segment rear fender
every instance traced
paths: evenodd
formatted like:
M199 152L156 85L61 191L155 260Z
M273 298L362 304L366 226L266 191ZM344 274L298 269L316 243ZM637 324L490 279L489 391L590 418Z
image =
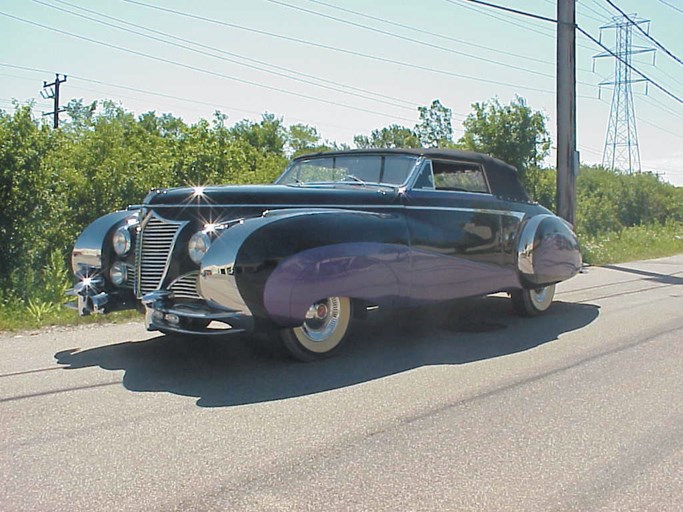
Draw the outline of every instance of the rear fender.
M521 280L526 287L538 287L556 283L571 278L579 272L582 262L578 240L571 227L567 222L560 218L549 214L543 214L532 217L525 222L518 241L518 255L517 262Z

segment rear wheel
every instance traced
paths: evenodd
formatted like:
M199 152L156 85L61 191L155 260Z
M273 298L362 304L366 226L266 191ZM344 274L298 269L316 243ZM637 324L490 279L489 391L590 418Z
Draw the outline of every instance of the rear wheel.
M352 315L352 304L350 299L346 297L329 297L310 306L302 326L280 331L280 336L285 347L292 356L298 360L308 362L329 357L340 349L348 334Z
M554 297L555 289L555 284L535 289L529 289L525 288L520 290L512 291L511 296L514 311L518 314L524 316L536 316L542 314L550 308Z

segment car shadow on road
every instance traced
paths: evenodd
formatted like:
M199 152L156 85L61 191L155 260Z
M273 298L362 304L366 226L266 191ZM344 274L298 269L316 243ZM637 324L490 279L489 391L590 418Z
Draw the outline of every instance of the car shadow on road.
M342 352L333 358L311 364L304 364L273 356L252 338L215 339L159 337L137 342L131 341L84 350L64 350L54 356L67 370L98 366L108 370L125 370L123 384L129 390L139 392L165 392L197 398L197 405L204 407L232 406L278 400L318 393L366 382L427 365L456 365L509 355L557 340L560 334L583 328L599 316L599 307L588 304L556 302L547 314L534 318L519 318L513 315L507 298L496 296L420 309L379 314L373 318L359 321L352 338Z

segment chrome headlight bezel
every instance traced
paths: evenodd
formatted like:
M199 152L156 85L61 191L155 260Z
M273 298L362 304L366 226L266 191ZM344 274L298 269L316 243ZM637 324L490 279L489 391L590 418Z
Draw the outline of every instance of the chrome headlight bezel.
M126 256L130 251L132 247L132 237L128 226L120 226L114 233L112 237L112 244L114 252L119 256Z
M111 267L109 271L109 277L112 283L116 286L121 286L128 281L128 269L125 263L120 261L116 261Z
M188 245L188 253L190 258L195 264L199 264L211 245L211 237L204 231L197 231L190 239Z

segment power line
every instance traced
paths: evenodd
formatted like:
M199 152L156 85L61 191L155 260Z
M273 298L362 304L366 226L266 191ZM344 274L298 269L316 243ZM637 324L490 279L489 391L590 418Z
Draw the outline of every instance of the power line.
M218 107L226 109L250 114L261 115L263 112L254 111L218 103L207 102L163 93L115 83L108 81L104 81L70 74L69 78L73 80L105 86L110 88L127 90L151 96L171 99L204 106L208 106L214 109ZM0 66L40 73L52 73L48 70L40 69L4 63L0 63ZM343 126L327 123L315 123L319 126L323 126L345 130L349 132L354 132L355 130L347 126ZM72 89L77 89L100 93L104 93L101 91L80 87L72 87ZM311 122L308 120L289 116L289 119L298 122ZM117 98L127 98L137 101L141 99L128 96L117 94ZM33 81L32 79L24 77L12 76L16 78Z
M522 24L512 20L507 17L503 17L494 13L482 10L480 6L467 5L470 0L443 0L446 2L458 7L461 7L485 16L495 19L504 23L518 27L528 31L533 32L548 38L555 39L555 34L542 31L538 28ZM577 42L577 46L587 49L591 49L590 47L581 44Z
M465 0L470 2L488 7L497 9L503 11L508 12L543 21L557 23L556 19L547 17L526 11L523 11L495 4L480 0Z
M138 35L144 37L206 55L239 65L316 86L390 105L415 111L417 103L352 86L294 70L227 51L221 49L133 23L67 2L63 0L54 0L54 1L94 14L98 16L177 40L251 62L270 67L329 84L334 84L335 86L323 85L282 73L243 63L232 59L221 57L167 41L132 30L107 23L72 11L48 4L40 0L31 0L37 3L77 16ZM353 90L391 100L390 102L342 90L340 87L348 88ZM399 106L394 102L404 103Z
M580 0L576 0L577 4L581 5L586 9L590 11L596 15L597 16L592 16L585 13L583 13L583 15L600 23L604 23L605 21L605 15L600 13L589 5L585 3Z
M683 134L672 131L662 127L661 126L641 117L637 115L634 117L640 122L647 124L652 127L663 132L674 136L679 138L683 138ZM599 100L603 103L608 105L611 104L602 99Z
M669 115L677 117L683 120L683 114L674 111L661 102L652 97L648 96L643 96L642 99L644 101L659 109Z
M659 0L661 3L682 14L683 14L683 9L680 8L672 4L669 1L665 0Z
M494 52L501 54L523 59L526 61L531 61L554 66L554 62L512 52L501 49L488 46L457 38L440 33L423 29L417 27L375 16L362 12L342 7L319 0L306 0L309 2L324 6L333 9L369 19L407 30L469 46Z
M604 0L616 10L628 21L640 32L648 39L654 43L655 45L680 64L683 64L683 60L675 55L660 43L657 39L652 36L641 27L639 23L637 23L631 18L611 0Z
M221 20L188 13L135 0L121 0L121 1L188 18L250 32L306 45L386 63L452 77L497 85L503 85L548 94L553 94L552 90L539 88L497 80L491 80L481 77L456 73L442 69L432 68L413 63L387 58L343 48L336 47L261 30L243 26Z
M415 120L371 110L300 93L248 80L227 75L195 66L156 56L98 40L45 25L0 11L0 15L8 17L24 23L72 37L135 55L158 61L225 79L282 93L344 108L396 119L412 122Z
M465 52L405 36L348 20L329 15L310 9L293 5L279 0L265 0L265 1L292 9L298 11L303 12L359 28L413 43L451 53L473 59L509 68L523 71L529 73L550 78L555 77L552 74L531 70L527 67L522 67L479 56L472 55Z
M625 64L627 68L635 72L654 86L678 102L683 104L683 100L655 81L650 78L642 72L629 63L621 56L615 53L603 44L580 26L576 24L576 29L593 42L611 55Z
M602 4L600 0L590 0L592 4L596 8L601 10L604 14L600 15L602 16L606 16L609 18L613 17L612 16L612 12L606 7ZM577 0L577 2L587 6L587 5L584 0ZM596 11L594 10L594 12L598 12Z

